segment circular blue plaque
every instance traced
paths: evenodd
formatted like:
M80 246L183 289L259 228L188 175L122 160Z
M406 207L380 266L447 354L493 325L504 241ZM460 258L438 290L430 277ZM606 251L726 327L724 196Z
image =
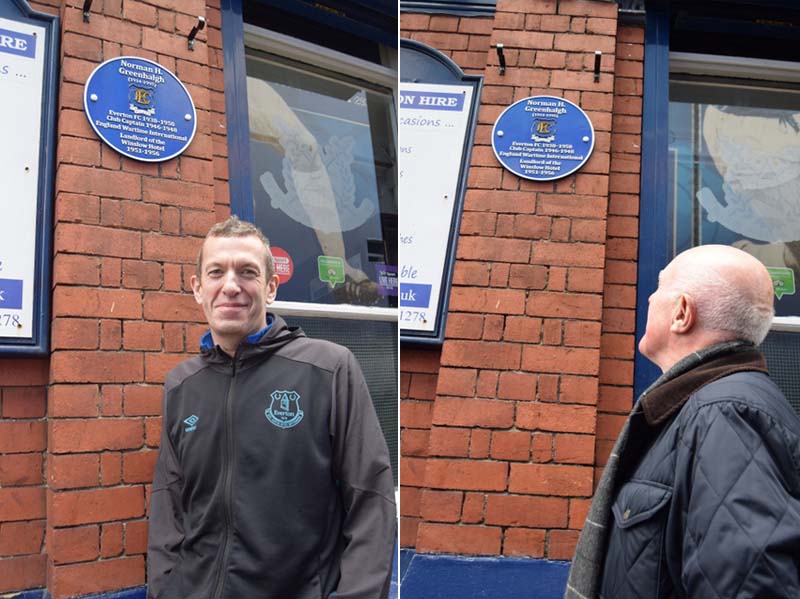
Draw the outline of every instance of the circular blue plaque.
M109 60L99 65L88 78L84 92L84 106L86 115L93 129L102 140L121 154L139 161L156 162L168 160L182 153L191 142L196 131L196 111L188 91L172 72L155 62L140 57L125 56Z
M504 167L518 176L531 180L546 181L562 178L575 172L585 164L592 152L595 140L594 129L587 115L575 104L565 99L551 96L533 96L521 100L507 107L496 120L492 134L492 147L497 158Z

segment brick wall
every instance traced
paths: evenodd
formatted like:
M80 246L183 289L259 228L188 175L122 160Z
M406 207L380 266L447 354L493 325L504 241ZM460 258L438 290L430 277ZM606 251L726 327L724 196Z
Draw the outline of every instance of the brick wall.
M421 497L425 481L425 468L430 438L430 430L436 383L439 370L440 350L403 349L401 355L400 398L401 459L400 468L400 541L402 546L414 546L421 517Z
M160 434L161 384L168 369L194 351L204 328L202 314L191 296L188 282L201 238L212 223L228 216L227 155L219 0L152 1L112 0L94 3L89 24L82 21L82 0L66 0L39 7L61 16L61 78L55 197L51 357L47 360L1 360L0 402L0 592L46 586L55 599L140 585L145 582L147 503ZM174 72L188 88L198 112L197 132L191 145L179 158L152 164L128 160L100 142L83 115L82 88L91 71L100 63L125 54L152 59ZM188 51L186 37L202 14L208 25L198 36L194 51Z
M617 433L620 414L630 409L635 295L642 42L639 30L618 26L615 3L587 0L499 0L494 18L402 14L401 34L441 50L467 71L485 76L461 229L445 341L440 351L403 348L401 356L402 384L402 544L424 552L518 555L570 560L591 499L595 464L604 463L608 441ZM590 161L575 175L551 183L523 180L500 167L492 152L490 138L493 123L506 106L525 97L538 94L562 96L584 108L595 126L596 144ZM498 74L495 43L504 43L507 71L503 77ZM600 82L593 82L594 50L603 51Z
M44 454L46 447L45 397L48 374L48 359L0 359L0 473L0 591L44 587L46 558L43 552L45 524Z
M633 371L634 367L638 236L643 80L644 33L642 26L620 26L617 35L611 160L603 309L596 451L596 462L599 468L605 464L614 442L633 404Z

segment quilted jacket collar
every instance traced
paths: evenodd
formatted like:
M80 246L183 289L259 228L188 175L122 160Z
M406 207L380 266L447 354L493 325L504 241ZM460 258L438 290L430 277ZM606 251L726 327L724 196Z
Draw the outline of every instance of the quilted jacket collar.
M641 397L640 402L647 423L652 427L660 426L678 411L695 391L716 380L740 371L756 371L767 373L766 363L761 353L751 343L739 341L718 344L687 356L660 377Z

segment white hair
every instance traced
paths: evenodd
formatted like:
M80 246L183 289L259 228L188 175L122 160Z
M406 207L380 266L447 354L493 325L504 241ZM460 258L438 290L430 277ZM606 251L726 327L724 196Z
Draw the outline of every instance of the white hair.
M756 286L736 286L718 272L712 265L693 265L682 268L677 274L671 287L675 291L688 293L696 302L699 326L708 331L717 331L730 333L733 338L745 340L759 346L768 333L774 316L774 306L772 302L767 303L759 294Z

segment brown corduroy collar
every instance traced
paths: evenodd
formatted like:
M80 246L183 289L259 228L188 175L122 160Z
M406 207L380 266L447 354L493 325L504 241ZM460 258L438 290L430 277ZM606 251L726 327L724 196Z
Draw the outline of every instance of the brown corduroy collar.
M693 393L709 383L736 372L749 371L768 372L765 361L761 353L754 349L716 355L708 360L652 389L641 398L641 403L647 423L651 426L660 426L682 407Z

